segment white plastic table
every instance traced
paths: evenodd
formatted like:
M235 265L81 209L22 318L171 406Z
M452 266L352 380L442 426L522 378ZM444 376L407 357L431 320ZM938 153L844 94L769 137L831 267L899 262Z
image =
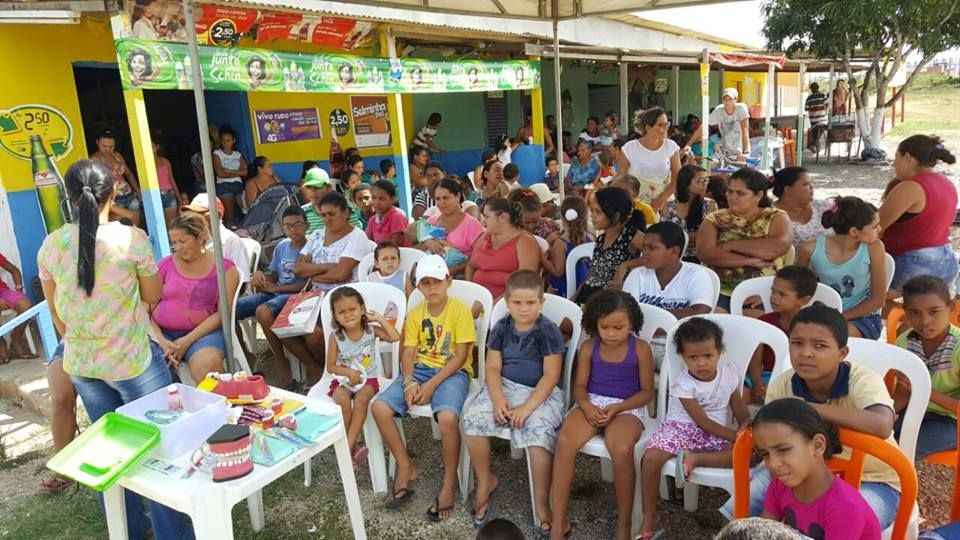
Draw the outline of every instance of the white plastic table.
M262 489L288 472L309 460L332 445L335 451L354 537L358 540L366 540L366 535L359 497L344 425L342 420L318 438L313 446L302 448L272 466L255 465L251 473L239 479L219 483L213 482L209 474L198 470L190 478L182 479L182 474L189 466L190 455L184 456L173 462L182 468L170 475L165 475L139 464L103 494L110 540L127 540L126 513L123 496L124 488L190 516L197 540L233 540L232 507L243 499L247 499L252 526L255 531L262 530L264 523ZM271 387L271 394L303 401L308 410L320 414L341 416L340 408L333 404L319 401Z

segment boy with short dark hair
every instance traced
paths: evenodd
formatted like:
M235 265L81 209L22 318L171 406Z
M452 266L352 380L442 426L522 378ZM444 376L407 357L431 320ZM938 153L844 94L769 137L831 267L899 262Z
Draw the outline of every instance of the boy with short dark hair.
M552 192L559 189L559 180L560 170L559 163L556 156L553 154L548 154L545 160L545 167L544 182Z
M417 133L412 143L412 147L422 147L432 152L443 152L445 151L434 143L434 139L441 124L442 120L441 114L437 112L433 112L429 116L426 123Z
M793 265L781 268L776 274L772 284L770 301L773 311L760 316L759 319L780 329L786 334L795 315L810 302L818 286L817 276L807 267ZM749 403L761 404L774 367L775 357L773 352L769 347L761 345L754 354L748 368L748 374L744 388L744 399Z
M765 397L765 403L784 398L799 398L809 402L825 421L836 426L863 432L885 439L892 444L897 444L893 437L894 415L893 403L881 375L858 363L845 361L849 350L847 343L849 334L846 321L840 312L822 305L814 305L801 309L792 319L789 330L791 363L793 367L771 382ZM866 456L862 472L860 492L878 518L881 529L885 529L893 523L900 501L900 482L897 473L888 465L871 456ZM770 472L764 467L754 471L750 485L750 515L761 515L764 497L771 480ZM732 515L732 498L719 510L729 519ZM849 458L850 450L846 446L840 458Z
M445 521L453 515L456 496L460 445L459 417L468 392L473 369L470 357L476 338L473 316L469 307L459 300L447 295L452 282L446 262L439 255L427 255L418 262L415 273L417 287L425 298L424 302L415 306L407 313L401 357L401 376L379 395L373 406L374 417L383 439L397 463L394 487L386 503L388 508L396 508L409 501L414 492L408 486L420 475L407 451L394 417L404 416L412 405L429 405L440 429L444 475L440 490L427 513L430 520L436 522Z
M382 160L379 165L380 170L382 174L382 179L387 180L393 182L396 175L396 168L394 163L392 159L387 158Z
M503 178L508 187L510 192L513 192L521 187L519 180L520 171L518 166L513 163L506 164L503 169Z
M279 242L275 248L271 259L268 273L257 271L252 275L250 282L252 293L238 298L236 308L236 318L240 321L255 315L263 330L277 365L278 375L278 386L282 388L290 388L293 382L291 367L284 353L283 344L271 329L274 320L284 306L290 294L298 293L301 289L306 279L296 277L293 272L294 265L306 243L307 219L303 208L292 206L284 210L282 217L282 225L286 238Z

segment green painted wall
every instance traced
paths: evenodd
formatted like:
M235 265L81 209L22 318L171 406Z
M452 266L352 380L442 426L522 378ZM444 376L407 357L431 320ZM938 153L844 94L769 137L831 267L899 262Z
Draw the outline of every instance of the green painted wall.
M680 102L679 113L676 117L676 121L682 123L685 119L687 114L695 114L702 117L702 102L699 94L700 82L698 69L680 69ZM710 74L710 93L709 110L713 109L720 101L721 83L718 70L713 70ZM658 70L658 76L668 79L668 91L665 97L666 109L669 111L673 109L675 88L673 82L673 74L671 69Z
M414 131L406 134L410 141L425 123L432 111L442 114L443 121L435 141L438 146L449 151L481 149L486 147L486 133L484 99L484 94L480 92L471 92L467 93L435 94L413 94Z

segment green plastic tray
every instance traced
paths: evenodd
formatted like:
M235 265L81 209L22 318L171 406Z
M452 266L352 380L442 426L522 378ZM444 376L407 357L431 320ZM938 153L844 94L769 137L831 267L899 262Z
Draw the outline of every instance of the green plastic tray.
M99 491L104 491L109 488L126 472L135 465L155 446L160 442L160 431L157 426L127 417L110 411L47 462L47 467L57 473Z

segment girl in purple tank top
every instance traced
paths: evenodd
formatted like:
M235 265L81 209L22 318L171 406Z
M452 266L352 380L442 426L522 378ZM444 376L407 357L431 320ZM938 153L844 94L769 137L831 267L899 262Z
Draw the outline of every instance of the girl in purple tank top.
M551 524L551 539L565 538L572 527L566 517L576 455L587 442L601 432L613 465L618 517L616 536L618 540L630 539L631 522L636 476L634 461L634 447L644 430L645 408L654 395L653 386L654 372L650 345L636 336L643 324L642 312L634 297L621 291L604 290L595 294L586 305L583 316L583 328L591 338L582 344L577 361L572 391L572 396L577 406L567 416L560 430L554 458L552 486L553 520Z

